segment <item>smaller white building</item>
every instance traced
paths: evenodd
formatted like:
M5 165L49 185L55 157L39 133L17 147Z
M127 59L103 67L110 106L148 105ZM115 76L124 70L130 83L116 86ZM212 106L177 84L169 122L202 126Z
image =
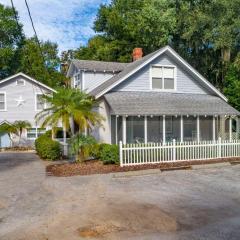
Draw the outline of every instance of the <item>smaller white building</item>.
M46 107L46 103L42 102L41 95L50 93L55 92L55 90L43 84L27 75L23 73L19 73L7 78L0 81L0 125L6 123L12 123L19 120L24 121L29 121L33 127L24 130L22 137L22 141L26 144L32 144L35 139L40 135L46 131L46 129L42 129L35 120L35 115ZM11 141L6 133L0 133L0 147L8 147L11 145ZM13 136L13 140L17 142L19 137Z

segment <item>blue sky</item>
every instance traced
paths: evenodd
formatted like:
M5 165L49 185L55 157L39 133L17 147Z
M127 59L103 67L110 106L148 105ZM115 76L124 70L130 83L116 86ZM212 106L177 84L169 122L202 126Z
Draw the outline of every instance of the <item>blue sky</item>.
M58 43L60 51L79 47L80 45L84 45L90 37L94 35L94 31L92 30L93 22L100 4L108 3L111 1L109 0L43 0L27 0L30 8L37 33L41 40L49 40ZM15 6L20 16L20 20L24 27L24 32L28 37L33 36L33 32L24 1L25 0L13 0ZM11 0L0 0L0 3L10 6Z

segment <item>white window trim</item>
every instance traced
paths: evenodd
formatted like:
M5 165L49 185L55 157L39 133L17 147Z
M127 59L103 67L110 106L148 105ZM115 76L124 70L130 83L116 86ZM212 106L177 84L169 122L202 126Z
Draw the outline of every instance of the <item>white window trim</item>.
M4 96L5 108L4 109L0 109L0 113L1 112L7 111L7 101L6 92L5 91L1 91L0 94L4 94Z
M81 74L81 89L79 90L84 90L84 71L80 71L76 72L73 76L73 88L75 88L79 89L79 85L78 87L75 87L76 84L75 79L76 76Z
M33 126L31 127L26 129L26 138L30 140L34 140L38 138L38 129L41 129L41 127L37 126ZM32 138L28 137L28 129L36 129L35 136L36 137L30 137ZM47 131L47 130L45 127L46 131Z
M37 96L40 95L45 95L42 93L35 93L35 111L42 111L42 109L37 109ZM44 106L44 110L47 106L47 103L45 101Z
M177 67L175 65L171 65L155 64L150 64L149 74L150 76L150 89L151 91L162 92L176 92L177 90ZM152 67L159 67L174 68L174 89L161 89L153 88L152 85ZM163 79L163 83L164 85L164 81Z
M17 79L16 82L16 86L25 86L26 82L24 79ZM22 80L23 81L23 85L18 85L18 80Z

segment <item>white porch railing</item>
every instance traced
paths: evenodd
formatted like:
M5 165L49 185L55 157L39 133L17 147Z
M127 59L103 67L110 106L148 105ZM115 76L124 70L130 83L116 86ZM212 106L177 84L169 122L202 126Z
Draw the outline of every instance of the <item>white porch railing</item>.
M161 143L135 144L122 144L122 142L119 143L120 157L120 165L125 166L147 164L153 164L157 163L170 162L190 160L202 160L222 158L240 157L240 140L226 140L222 141L220 137L217 141L212 141L190 142L177 142L174 140L165 144Z

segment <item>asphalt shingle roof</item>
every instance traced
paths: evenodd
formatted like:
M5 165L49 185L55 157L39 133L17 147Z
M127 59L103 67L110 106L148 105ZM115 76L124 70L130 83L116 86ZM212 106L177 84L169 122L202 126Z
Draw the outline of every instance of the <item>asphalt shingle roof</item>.
M104 72L102 71L111 72L119 72L123 70L128 64L128 63L109 62L102 61L84 60L78 60L76 59L72 61L75 66L79 69L87 70L92 71L97 71Z
M221 98L216 96L200 94L167 93L157 92L110 92L110 93L103 95L110 106L112 114L125 115L180 115L240 115L240 113Z
M100 85L92 90L90 93L91 95L95 96L103 91L109 87L120 79L127 75L136 68L152 57L158 52L162 51L164 49L162 48L158 50L149 54L144 57L140 59L130 63L126 65L122 71L116 75L115 75L111 78Z

